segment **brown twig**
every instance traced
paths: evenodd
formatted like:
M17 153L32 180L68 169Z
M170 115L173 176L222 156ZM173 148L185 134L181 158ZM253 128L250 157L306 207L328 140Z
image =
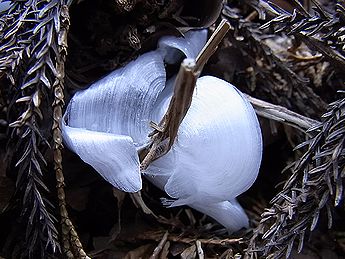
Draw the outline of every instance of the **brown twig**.
M169 233L167 232L169 231L166 231L158 245L154 250L152 255L151 255L150 259L155 259L159 257L159 255L161 252L167 241Z
M162 120L159 124L151 123L154 130L150 135L152 139L152 144L146 154L139 154L143 159L141 163L141 170L145 170L149 165L153 161L168 152L173 144L177 134L179 126L187 113L192 101L192 97L197 79L200 74L203 67L210 57L214 52L230 27L229 23L225 20L223 20L200 52L196 60L186 59L181 64L174 86L174 92L167 111ZM168 143L163 143L168 139L169 139Z
M196 243L197 252L198 256L199 259L204 259L204 253L202 247L201 241L199 240L197 240Z
M141 169L145 170L152 161L169 151L174 141L178 131L178 129L190 106L195 85L197 78L197 73L194 72L195 64L194 60L186 59L181 64L179 72L175 81L174 93L171 100L167 111L159 125L151 124L154 130L150 135L153 141L151 148L141 163ZM164 152L159 152L159 147L164 140L169 139L168 144L164 148Z
M133 193L129 193L129 195L131 198L134 204L137 208L141 208L144 213L148 215L152 215L153 217L158 218L151 210L151 209L147 207L147 206L143 200L141 194L140 190L139 192Z
M195 244L196 241L200 241L201 244L205 244L220 246L229 246L235 244L241 244L245 241L241 238L237 238L229 239L231 238L219 239L213 238L205 239L201 238L181 237L181 235L172 234L170 233L167 238L168 241L183 243L188 244ZM162 231L149 231L138 235L134 237L135 240L152 240L157 242L161 241L166 232ZM126 238L126 241L133 241L133 236L132 238Z
M195 66L196 71L201 72L202 69L209 59L214 53L217 50L218 46L230 28L230 24L224 19L223 19L203 48L200 52L196 59L196 68Z
M272 104L255 98L248 95L245 95L249 101L253 106L257 114L262 117L272 120L287 124L291 126L300 130L305 133L306 130L319 123L319 121L309 118L294 112L282 106Z

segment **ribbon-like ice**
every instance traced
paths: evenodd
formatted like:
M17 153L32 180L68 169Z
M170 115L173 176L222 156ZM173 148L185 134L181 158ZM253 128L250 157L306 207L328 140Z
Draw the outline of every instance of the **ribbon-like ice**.
M212 217L232 232L248 225L248 218L236 200L237 196L247 190L256 179L261 161L262 151L261 131L254 110L242 94L233 85L214 77L206 76L198 79L190 108L181 124L174 144L168 153L155 161L142 173L154 184L165 191L172 198L165 203L171 206L188 205ZM138 192L142 185L138 151L150 143L148 135L152 130L149 126L150 121L160 122L167 109L173 92L172 81L166 78L165 64L180 62L183 57L195 58L206 41L206 31L191 31L184 38L164 37L159 41L157 50L146 53L122 68L114 71L85 90L77 92L69 103L62 125L63 135L65 144L98 172L101 176L115 187L126 192Z

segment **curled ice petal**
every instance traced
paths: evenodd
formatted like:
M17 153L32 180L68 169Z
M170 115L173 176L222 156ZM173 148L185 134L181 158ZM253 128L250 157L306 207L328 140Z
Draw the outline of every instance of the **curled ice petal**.
M146 174L149 180L166 191L169 196L176 199L170 206L188 205L197 209L195 204L204 204L205 207L217 204L220 210L225 206L219 206L219 202L233 200L251 186L257 177L262 155L262 144L260 127L253 108L241 93L229 83L214 77L207 76L198 79L191 106L180 126L177 138L171 150L164 156L155 161L148 167ZM221 223L226 226L231 225L231 219L222 218ZM168 97L160 111L165 110L169 101ZM211 211L202 211L213 217ZM226 210L230 211L232 207L227 205ZM242 227L244 222L238 222Z
M124 68L115 71L92 85L87 89L76 93L69 104L65 117L68 124L63 126L63 136L66 145L81 157L84 161L92 166L101 176L115 187L126 192L138 192L141 188L142 182L140 176L138 150L147 143L150 130L149 126L155 101L165 85L165 76L164 63L159 52L150 52L141 56L136 60L130 63Z
M93 166L97 172L99 172L101 176L115 187L126 192L136 192L140 190L142 186L141 177L139 173L139 159L133 141L130 137L126 136L100 132L91 131L84 129L69 127L63 122L62 124L63 136L65 144L76 153L80 156L83 161Z

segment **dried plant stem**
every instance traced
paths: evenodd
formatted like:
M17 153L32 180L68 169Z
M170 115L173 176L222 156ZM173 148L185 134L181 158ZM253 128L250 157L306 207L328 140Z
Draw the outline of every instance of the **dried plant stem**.
M206 239L202 239L185 237L181 237L181 235L178 235L170 233L167 237L167 241L169 241L188 244L195 244L196 241L199 241L201 245L202 244L207 245L207 244L211 245L222 246L228 246L236 244L241 244L245 241L241 238L237 238L229 239L231 238L221 239L212 238ZM138 235L134 237L134 241L139 240L153 240L157 242L160 242L163 238L166 233L167 232L161 231L152 231L154 232L149 231ZM132 239L128 239L128 241L133 241L133 237Z
M140 166L141 170L145 170L151 162L168 152L173 144L177 134L179 126L187 113L191 103L194 90L197 79L200 74L203 67L210 57L214 52L230 27L229 23L227 21L223 20L200 52L196 60L190 59L185 59L181 64L174 86L174 92L167 111L162 120L159 124L151 123L154 130L150 135L152 139L152 144L149 150L144 151L139 156L143 158ZM168 144L163 142L168 139L169 139Z
M262 117L287 124L304 132L308 129L321 122L304 116L294 112L282 106L272 104L255 98L248 95L245 95L249 101L253 106L257 114Z
M87 258L87 256L83 249L77 233L68 215L65 198L64 185L64 178L62 168L62 156L61 151L63 147L62 144L62 136L60 126L62 115L62 109L64 105L64 95L63 91L64 87L64 65L67 52L67 35L69 27L69 17L68 6L64 5L62 7L60 19L61 19L61 29L58 35L58 50L60 55L57 58L57 74L53 86L54 95L53 110L53 124L52 128L54 144L53 148L54 152L54 168L56 173L57 189L60 212L62 231L63 251L68 258Z
M230 24L224 19L223 19L203 48L200 52L196 59L196 71L200 72L203 68L203 67L214 53L217 50L218 46L230 28Z
M199 239L198 241L197 239L196 244L196 245L198 256L199 259L203 259L205 258L204 253L202 247L202 245Z
M158 245L154 250L152 255L151 255L150 259L154 259L159 258L159 256L162 250L168 239L169 233L167 230L164 235Z
M153 217L158 218L151 210L150 207L149 209L143 200L142 197L140 190L139 192L133 193L129 193L129 195L131 198L134 204L137 208L141 208L144 213L148 215L152 215Z
M197 78L197 73L194 72L195 64L194 60L186 59L181 64L179 72L175 81L174 93L171 100L167 111L159 125L151 124L154 130L151 134L153 142L151 148L141 163L141 170L145 170L151 162L169 151L174 141L178 131L178 129L190 106L195 85ZM161 152L159 147L165 139L169 139L168 145L164 147L163 152Z

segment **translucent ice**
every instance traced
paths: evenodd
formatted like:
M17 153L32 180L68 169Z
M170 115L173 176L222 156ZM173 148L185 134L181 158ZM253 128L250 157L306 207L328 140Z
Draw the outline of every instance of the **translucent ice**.
M206 76L198 79L190 108L180 126L177 137L170 151L152 163L143 173L153 184L166 191L170 198L165 203L170 206L188 205L212 217L232 231L248 226L248 218L236 200L237 196L247 190L256 179L261 160L262 145L260 128L254 110L242 94L233 85L214 77ZM195 58L206 41L206 31L195 31L187 34L185 38L164 37L160 40L158 49L145 54L93 84L88 89L76 93L69 104L62 125L64 143L87 163L94 167L96 171L115 187L126 192L135 192L140 190L142 185L139 167L138 151L149 144L148 134L153 130L149 128L149 121L159 122L166 111L173 92L173 79L167 81L164 64L180 62L183 57Z

